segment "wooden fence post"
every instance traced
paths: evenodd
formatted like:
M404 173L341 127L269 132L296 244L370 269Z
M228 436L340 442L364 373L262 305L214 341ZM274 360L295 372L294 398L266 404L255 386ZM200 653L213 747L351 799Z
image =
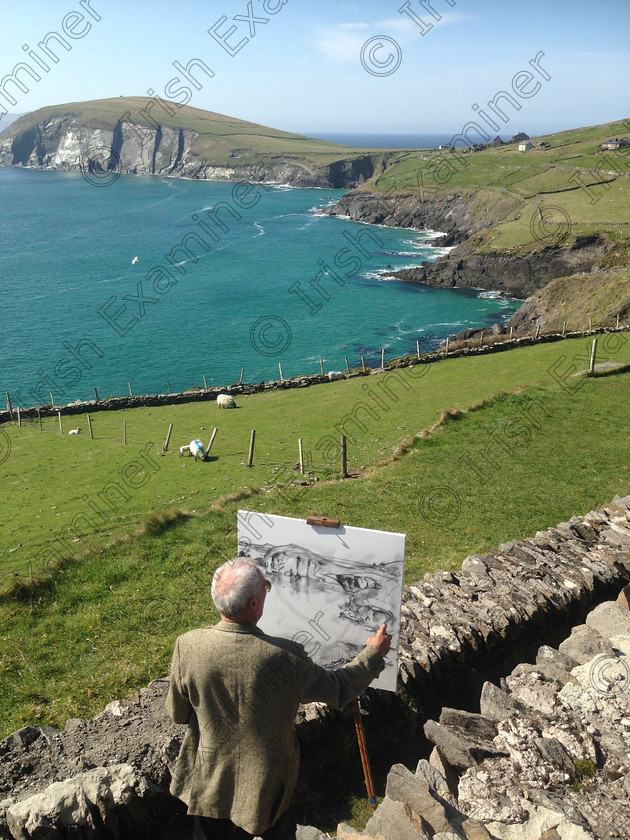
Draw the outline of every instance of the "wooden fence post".
M53 392L51 390L50 394L51 402L51 406L54 410L55 406Z
M251 430L250 442L247 467L253 467L253 459L255 440L255 434L256 434L255 430Z
M90 438L93 439L93 431L92 427L91 418L89 414L87 416L88 427L89 429Z
M173 393L170 382L171 381L167 380L167 384L169 391L170 395L171 394Z
M123 444L126 445L127 443L126 421L126 420L127 419L123 420Z
M341 435L341 472L344 479L348 477L347 466L347 444L345 435Z
M240 378L238 383L242 385L244 376L244 368L242 368Z
M513 338L513 326L510 326L509 340L512 340Z
M282 382L284 381L283 376L282 369L280 361L278 364L279 370L280 382Z
M566 332L566 328L567 322L565 321L567 320L563 321L562 334L562 336L565 336Z
M60 434L63 434L62 422L61 411L58 411L58 417Z
M99 401L99 398L97 389L98 388L94 387L95 400L98 404Z
M131 397L133 396L131 383L129 382L128 381L129 396Z
M298 447L299 457L300 471L303 476L304 470L303 447L303 442L301 438L298 441Z
M382 348L381 361L381 369L384 369L385 367L385 350L386 349Z
M8 410L10 420L13 421L13 417L12 406L10 398L9 392L6 392L7 406L7 412Z
M536 327L535 338L538 339L540 332L540 324L537 324Z
M348 358L349 357L345 356L346 368L347 373L349 376L350 372Z
M449 348L449 338L448 335L446 339L445 352L445 356L448 356Z
M620 313L618 312L616 316L616 328L619 329L620 321Z
M321 374L323 377L324 373L323 359L320 355L320 362Z
M590 316L589 321L589 331L592 331L592 319Z
M19 406L17 406L17 426L20 427L22 426L21 421L21 410Z
M218 429L215 427L211 436L206 452L209 453L215 439Z
M480 340L480 346L484 345L483 344L484 330L481 331Z
M206 376L207 375L203 374L203 379L204 387L207 391L208 388Z
M165 442L163 446L163 451L168 451L168 448L173 426L172 422L169 426L169 427Z
M592 347L590 363L589 372L591 374L594 372L596 356L597 346L597 338L592 339Z
M366 367L365 360L363 355L361 355L362 367L363 372L367 371L366 370Z
M42 430L41 413L39 407L37 410L37 414L40 432Z
M417 345L417 358L420 359L420 343L418 338L416 343Z

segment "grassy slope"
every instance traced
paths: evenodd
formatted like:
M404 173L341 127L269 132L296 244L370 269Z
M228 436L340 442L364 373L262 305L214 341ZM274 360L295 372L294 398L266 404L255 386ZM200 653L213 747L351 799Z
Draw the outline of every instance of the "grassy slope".
M46 560L48 548L60 534L66 536L77 515L78 532L99 544L123 532L157 508L182 507L188 510L202 510L213 500L244 487L286 482L296 477L297 437L302 437L315 476L324 481L337 473L324 462L328 446L316 445L323 440L335 442L344 429L349 438L349 467L363 470L389 454L399 441L435 424L442 410L455 404L462 410L501 391L550 379L547 371L562 355L589 354L586 339L556 344L546 344L493 355L448 360L412 370L426 374L417 378L395 373L384 390L382 377L362 378L292 391L272 392L239 399L237 411L220 410L214 402L98 413L93 416L94 441L88 436L86 418L79 416L63 420L66 429L81 425L85 433L79 436L59 435L57 418L45 418L41 433L36 422L3 427L11 437L12 454L0 467L5 522L0 531L0 593L8 589L16 575L23 577ZM198 436L207 442L215 425L219 430L211 454L216 460L206 464L178 456L178 447ZM122 476L145 448L152 460L139 463L141 471L130 479L141 487L129 487ZM254 468L246 468L250 429L257 429ZM175 425L168 454L160 451L170 422ZM614 358L630 363L630 342L625 342ZM89 505L95 502L110 515L101 523ZM358 405L362 406L356 416L363 430L348 415ZM600 341L599 355L604 355L611 338ZM127 499L109 488L116 484L128 493ZM122 443L123 418L127 424L127 446ZM370 392L382 400L382 408L368 397ZM70 547L71 557L82 547L74 542ZM98 493L104 493L114 506L109 508ZM376 410L369 415L366 405Z
M568 359L587 350L584 342L553 345L542 366L536 352L515 351L497 356L506 371L516 364L522 382L538 379L542 383L515 394L501 396L415 442L403 455L373 470L364 478L268 492L240 490L232 500L195 496L196 515L184 518L179 511L150 516L134 535L123 535L108 549L93 551L55 571L41 583L0 599L1 672L0 721L3 732L33 721L61 726L67 717L94 715L108 700L124 695L166 671L174 638L186 629L216 620L209 600L208 585L215 566L235 553L235 517L239 507L301 517L313 512L337 516L347 524L407 532L407 580L412 581L429 569L456 567L467 553L480 552L509 539L518 539L630 491L629 446L627 436L627 407L630 396L630 372L584 380L580 388L565 389L542 370L564 358L559 369L564 370ZM411 404L395 406L400 429L386 419L367 430L364 442L374 458L379 452L371 445L380 437L379 447L389 451L404 434L428 424L436 417L425 405L457 368L455 360L441 364L423 378ZM275 396L286 398L282 408L282 422L294 420L294 402L299 416L303 391ZM481 382L488 377L482 359L468 360L468 380ZM339 383L327 392L338 408L354 383ZM627 362L630 355L627 342L613 357ZM219 462L198 467L212 476ZM457 403L469 406L474 388ZM180 470L179 462L161 468ZM496 369L496 382L506 381ZM481 471L470 469L471 458ZM179 504L189 509L189 498Z
M554 222L561 231L570 219L569 241L579 234L601 232L615 238L629 238L630 170L630 149L601 152L600 145L612 137L624 137L630 141L630 123L620 121L584 129L578 129L538 138L535 143L546 141L551 148L519 152L516 143L466 155L441 152L407 153L366 188L380 189L415 189L421 172L426 197L457 191L470 200L484 192L483 204L477 210L488 214L492 223L488 231L475 238L476 245L486 251L515 252L537 250L549 244L553 236L536 240L532 234L530 223L538 207L555 209L549 213L549 229L553 233Z

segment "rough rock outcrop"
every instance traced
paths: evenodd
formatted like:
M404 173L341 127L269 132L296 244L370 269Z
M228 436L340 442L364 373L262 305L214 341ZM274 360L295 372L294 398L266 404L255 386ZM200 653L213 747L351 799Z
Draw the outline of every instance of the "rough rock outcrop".
M446 234L435 241L440 246L450 246L465 240L474 232L485 226L486 220L482 220L471 213L468 199L459 192L424 198L416 192L398 192L388 195L372 193L365 190L355 190L344 195L337 204L328 207L322 212L332 216L346 216L353 220L371 224L379 224L396 227L426 229L434 230Z
M512 255L498 252L460 256L457 249L432 263L396 272L392 275L407 281L442 287L479 288L498 291L511 297L526 298L549 283L553 279L591 270L594 264L605 256L607 248L604 238L595 235L577 237L571 247L552 246L524 255ZM518 326L524 319L517 313L510 323Z
M606 651L580 666L568 656L547 646L540 649L535 665L518 666L504 682L503 689L486 682L481 697L481 715L444 708L439 723L430 720L425 726L426 736L436 745L429 763L421 759L414 773L398 764L389 771L385 797L361 834L340 824L337 836L351 840L429 840L610 840L630 837L630 612L621 603L607 602L599 605L587 618L587 624L600 639L600 647ZM446 779L459 777L455 786Z

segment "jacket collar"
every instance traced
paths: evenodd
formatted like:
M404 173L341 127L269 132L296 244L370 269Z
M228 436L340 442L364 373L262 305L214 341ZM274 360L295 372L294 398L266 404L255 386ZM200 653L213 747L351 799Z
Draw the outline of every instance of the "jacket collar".
M218 630L223 632L247 634L264 635L263 631L256 626L249 624L242 624L227 622L221 620L210 629Z

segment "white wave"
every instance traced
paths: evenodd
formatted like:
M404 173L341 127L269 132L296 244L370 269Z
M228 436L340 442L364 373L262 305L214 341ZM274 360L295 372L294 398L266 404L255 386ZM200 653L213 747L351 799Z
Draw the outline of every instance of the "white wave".
M485 290L478 293L478 298L483 299L498 299L502 297L501 292L497 290Z
M121 275L117 277L113 278L104 279L104 280L97 281L97 284L116 282L122 280L126 280L127 278Z
M258 236L262 236L265 235L265 228L258 222L254 222L254 226L259 230Z

